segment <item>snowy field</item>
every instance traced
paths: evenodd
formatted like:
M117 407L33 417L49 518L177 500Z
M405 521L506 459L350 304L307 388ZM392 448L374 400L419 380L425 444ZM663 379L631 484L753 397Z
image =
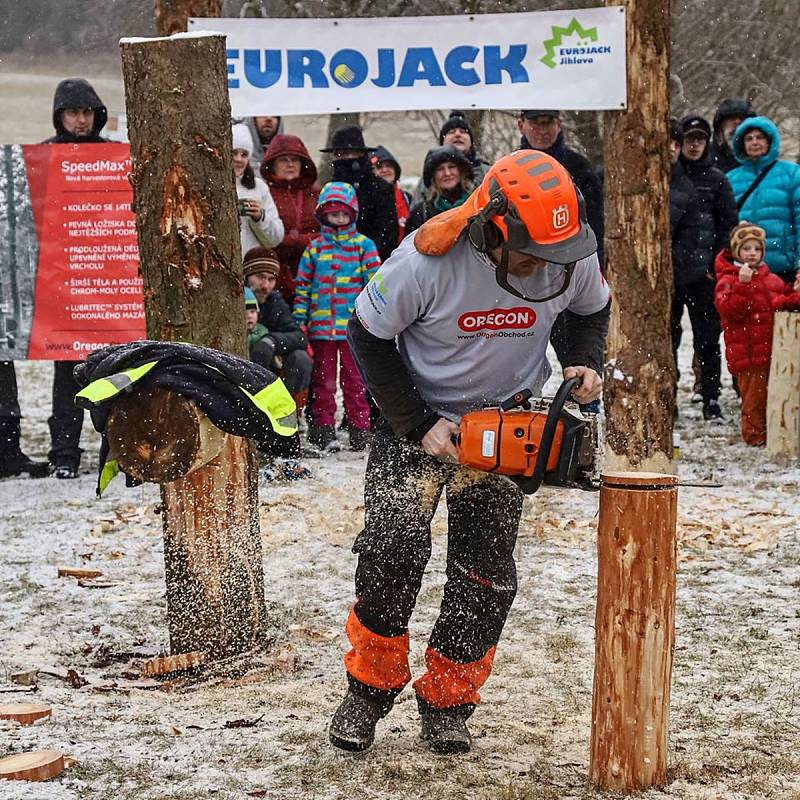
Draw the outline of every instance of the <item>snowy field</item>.
M54 718L27 728L0 722L0 753L55 748L75 759L61 778L48 784L0 784L0 798L18 800L174 800L264 798L468 798L487 800L590 798L597 796L587 781L592 679L596 559L594 529L598 495L545 489L526 503L517 550L520 589L497 653L494 670L470 726L475 736L473 752L461 757L434 757L417 738L416 705L408 689L379 729L374 750L358 757L336 752L327 742L326 725L344 690L342 627L351 601L355 559L349 548L362 523L363 456L346 452L315 463L313 480L260 487L265 573L273 642L245 675L232 667L198 679L157 684L137 678L142 659L167 648L161 534L154 487L126 490L118 480L100 502L94 498L97 438L86 426L84 470L78 481L0 481L2 575L0 583L0 689L10 688L8 673L25 669L42 669L36 694L3 693L1 702L36 700L53 704ZM800 507L797 468L768 463L765 453L739 443L736 401L727 376L722 401L726 423L708 426L680 387L681 479L722 482L723 489L681 488L679 506L680 555L668 786L642 794L643 798L800 799ZM19 364L26 450L39 456L45 452L51 365ZM412 665L417 675L443 583L446 518L440 514L435 523L434 552L412 625ZM88 590L55 575L61 564L98 566L116 587ZM74 689L62 677L73 668L87 684ZM682 350L684 376L688 375L689 335Z

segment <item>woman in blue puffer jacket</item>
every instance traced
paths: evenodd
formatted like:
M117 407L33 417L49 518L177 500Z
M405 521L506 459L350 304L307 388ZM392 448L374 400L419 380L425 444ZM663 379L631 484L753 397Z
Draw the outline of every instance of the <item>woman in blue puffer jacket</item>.
M800 165L778 158L780 147L780 135L774 123L766 117L758 116L745 119L736 130L733 142L733 152L741 166L729 172L727 176L738 202L757 178L768 168L768 173L746 200L739 212L739 218L760 226L766 233L766 251L765 260L771 270L788 283L794 282L800 256Z

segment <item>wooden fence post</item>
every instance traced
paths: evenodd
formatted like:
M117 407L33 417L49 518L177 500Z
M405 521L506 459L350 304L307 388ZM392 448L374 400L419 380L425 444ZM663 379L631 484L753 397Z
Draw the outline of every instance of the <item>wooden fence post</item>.
M800 458L800 312L778 311L775 315L768 393L767 412L767 450L770 456Z
M122 41L121 46L131 144L132 174L147 331L149 339L190 342L247 357L243 304L239 227L231 152L231 132L224 35ZM250 442L235 436L217 437L188 404L167 392L114 410L127 421L116 437L115 454L128 459L127 468L161 484L169 629L172 653L203 651L211 657L230 656L260 644L266 621L263 572L257 504L257 470Z
M673 475L639 472L611 472L602 474L598 536L598 576L590 770L590 780L602 789L631 791L661 784L666 780L668 724L673 653L676 562L677 479Z

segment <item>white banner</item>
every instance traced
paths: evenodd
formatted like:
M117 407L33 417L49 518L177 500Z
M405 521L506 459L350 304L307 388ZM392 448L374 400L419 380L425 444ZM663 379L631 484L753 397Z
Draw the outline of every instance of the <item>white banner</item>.
M583 110L620 109L626 106L625 14L622 6L532 13L386 18L307 19L189 19L189 31L219 31L227 36L227 64L232 113L237 116L456 108L487 108L500 109L545 108Z

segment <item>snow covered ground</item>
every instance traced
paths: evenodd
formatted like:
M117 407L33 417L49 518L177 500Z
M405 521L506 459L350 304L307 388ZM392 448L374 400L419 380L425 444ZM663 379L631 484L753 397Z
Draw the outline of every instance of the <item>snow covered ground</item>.
M221 673L202 682L172 682L156 688L135 678L142 658L167 649L160 518L152 511L158 496L153 486L129 490L119 480L99 502L94 497L97 437L86 425L84 471L77 481L19 479L0 482L2 578L0 585L0 689L9 688L8 673L25 669L43 669L36 694L0 693L0 702L35 700L53 704L54 717L26 728L0 722L0 755L32 749L56 748L76 760L60 779L45 784L0 784L0 798L18 800L194 800L198 798L469 798L502 800L598 797L587 781L592 679L596 560L593 541L597 494L544 490L526 503L517 551L520 586L481 705L470 722L476 741L470 755L436 758L418 740L414 696L407 690L379 729L374 750L356 758L337 752L327 744L326 725L344 690L342 625L352 600L352 540L362 524L363 456L345 452L314 464L315 478L301 483L262 486L260 493L267 596L273 622L273 643L247 674ZM726 376L724 425L707 426L681 386L681 479L722 482L722 489L680 488L677 630L670 732L670 783L643 798L800 799L800 469L768 463L764 450L751 450L739 442L736 400ZM33 455L45 453L51 365L18 364L23 407L25 446ZM412 625L412 665L417 675L444 581L445 516L435 521L434 552ZM89 590L55 574L61 564L98 566L117 587ZM75 689L58 676L74 668L87 684ZM690 339L687 335L681 355L688 362ZM225 727L244 719L251 727Z

